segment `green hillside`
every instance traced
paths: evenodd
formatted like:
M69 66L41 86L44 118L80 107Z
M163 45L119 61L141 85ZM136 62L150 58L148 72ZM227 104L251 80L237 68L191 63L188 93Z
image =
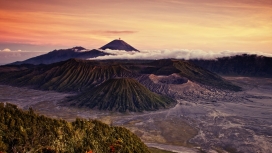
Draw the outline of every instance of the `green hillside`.
M69 105L81 107L96 108L100 110L107 110L124 112L127 111L138 111L140 112L145 110L149 111L152 110L156 110L160 108L166 108L172 103L174 103L174 100L158 94L152 92L145 87L136 80L131 78L114 78L116 79L111 79L102 84L97 87L87 91L81 94L70 99Z
M145 144L134 134L122 127L112 127L95 120L86 120L78 119L73 122L69 122L62 120L53 119L40 115L35 114L31 108L29 111L23 111L17 108L16 105L0 103L0 152L8 153L13 152L37 152L46 153L65 152L70 153L74 152L79 153L85 153L86 151L96 153L108 153L112 152L117 153L148 153L150 152Z

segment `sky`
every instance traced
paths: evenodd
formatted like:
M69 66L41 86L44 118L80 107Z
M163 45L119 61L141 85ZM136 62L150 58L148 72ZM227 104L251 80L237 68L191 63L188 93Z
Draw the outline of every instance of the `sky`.
M139 0L135 1L129 0L50 0L43 1L39 0L0 0L0 64L10 61L21 60L30 56L41 54L57 49L70 48L76 46L82 46L89 49L98 48L104 45L114 39L120 38L139 50L161 50L170 51L178 49L193 50L200 50L204 52L214 52L235 51L251 53L272 53L272 0L207 0ZM13 56L16 52L18 56Z

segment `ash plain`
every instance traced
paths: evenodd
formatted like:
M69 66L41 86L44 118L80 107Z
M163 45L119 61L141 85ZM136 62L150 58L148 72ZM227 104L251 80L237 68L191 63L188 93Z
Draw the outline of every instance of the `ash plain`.
M230 77L224 78L242 87L244 90L240 92L235 92L223 91L198 85L191 82L181 85L170 85L168 90L175 91L175 97L178 103L172 108L158 111L138 113L127 113L123 114L105 111L101 111L66 107L59 105L58 102L65 100L65 97L73 95L70 93L61 93L49 91L44 91L0 85L0 102L7 102L15 104L24 109L31 107L40 114L55 118L61 118L70 121L74 120L76 117L98 119L108 124L126 127L139 136L149 147L153 147L174 152L189 153L204 151L212 153L221 152L226 152L267 153L272 152L272 113L272 78Z

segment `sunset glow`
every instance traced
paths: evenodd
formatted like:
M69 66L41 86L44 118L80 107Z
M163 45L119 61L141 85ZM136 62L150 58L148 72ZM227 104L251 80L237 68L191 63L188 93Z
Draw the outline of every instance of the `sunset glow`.
M119 0L72 0L68 1L64 0L49 0L45 1L33 0L17 0L7 1L5 0L0 2L0 34L0 51L8 47L12 50L33 51L49 51L56 48L65 47L82 46L88 48L98 48L110 41L120 37L128 42L132 45L141 50L164 49L196 49L218 51L229 50L240 51L272 53L271 47L272 41L272 2L269 0L262 0L258 1L248 0L234 1L236 0L223 0L219 1L211 0L152 0L148 1L142 0L135 1ZM37 46L34 50L32 46Z

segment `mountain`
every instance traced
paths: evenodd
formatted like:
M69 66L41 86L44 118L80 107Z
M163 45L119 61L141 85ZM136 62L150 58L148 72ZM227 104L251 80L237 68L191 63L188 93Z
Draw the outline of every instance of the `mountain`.
M228 57L219 58L214 60L191 60L189 61L193 63L211 71L218 74L228 76L238 76L259 77L272 77L272 58L270 57L259 56L255 55L251 55L243 54L244 55L239 55Z
M71 92L81 92L94 87L110 79L118 77L128 77L140 80L145 83L147 79L150 80L149 77L143 77L153 74L167 76L173 74L177 74L181 77L187 78L193 82L222 89L238 91L242 89L228 82L219 76L189 62L181 60L170 60L172 59L164 60L138 61L120 61L116 60L113 62L112 60L94 61L75 59L71 59L69 60L48 65L42 65L29 69L5 73L0 73L0 83L16 86L26 86L38 89ZM148 88L152 90L153 82ZM140 78L146 78L143 80Z
M50 64L67 60L72 58L83 59L94 58L100 56L110 55L110 54L96 49L90 50L88 50L82 47L78 46L76 47L72 47L74 48L55 50L50 52L39 56L28 59L24 61L19 61L12 63L11 63L7 65L12 65L31 64L35 65L44 64ZM108 49L115 50L136 51L139 51L133 47L122 40L114 40L109 43L100 48L100 49L104 50Z
M86 50L85 48L81 47L72 47L74 48L67 49L55 50L50 52L46 54L41 55L36 57L31 58L24 61L15 62L8 65L13 65L28 64L32 64L36 65L43 64L49 64L67 60L73 58L83 59L94 58L100 56L109 55L109 54L95 49L91 50Z
M140 73L149 74L161 75L168 76L172 74L177 74L181 77L186 78L196 83L213 87L220 89L236 91L240 91L242 89L241 88L232 84L216 74L192 63L187 61L181 60L164 59L162 60L155 60L147 64L142 65L137 68L134 65L134 69L139 69Z
M68 92L72 91L76 92L80 92L85 90L96 86L105 81L114 77L130 77L132 72L119 64L104 64L97 61L92 61L75 59L71 59L66 61L52 64L48 65L44 65L38 66L32 69L28 69L26 70L0 74L0 82L7 84L18 86L29 86L38 89L47 90L64 91Z
M104 153L111 152L126 153L131 152L150 153L146 145L134 134L125 128L121 127L110 126L96 120L89 120L77 119L73 122L68 122L64 120L54 119L36 114L30 107L29 111L25 111L18 109L16 105L0 103L0 152L39 152L44 153L67 152L82 153L87 152Z
M119 39L115 39L117 40L114 40L109 43L105 45L98 49L107 50L105 49L118 50L133 51L139 51L124 41Z
M79 95L74 97L70 97L70 106L75 106L92 108L96 108L100 110L105 110L125 112L127 111L140 112L146 110L146 111L157 110L160 108L167 108L170 104L176 102L171 99L166 97L152 92L145 87L136 80L131 78L115 78L107 81L98 86Z
M76 97L70 97L69 103L61 103L68 106L72 105L78 107L85 107L103 110L108 110L124 112L129 111L133 111L156 110L160 108L167 108L172 104L172 100L161 95L165 95L171 97L176 93L170 92L170 85L181 85L190 81L196 84L202 85L206 88L210 87L219 89L235 91L240 91L241 88L225 80L219 76L211 72L193 64L187 61L166 59L164 60L136 60L132 61L124 60L100 60L96 61L75 59L71 59L66 61L55 63L48 65L40 65L30 68L22 70L5 72L0 73L0 84L3 84L22 87L28 87L43 90L52 90L56 91L77 93Z

